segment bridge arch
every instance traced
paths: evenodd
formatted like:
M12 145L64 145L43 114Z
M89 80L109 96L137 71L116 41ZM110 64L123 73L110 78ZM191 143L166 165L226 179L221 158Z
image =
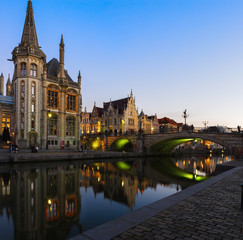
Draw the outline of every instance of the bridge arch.
M132 143L129 139L125 138L119 138L117 139L111 144L110 149L112 151L116 151L121 152L125 151L126 152L132 152L134 151L134 147Z
M189 133L184 134L183 133L179 134L173 134L165 136L161 136L156 139L150 144L149 149L150 152L154 152L164 154L171 154L172 150L177 146L184 143L189 142L191 142L197 140L204 140L213 142L220 145L225 148L228 148L227 142L224 141L215 137L215 135L209 135Z

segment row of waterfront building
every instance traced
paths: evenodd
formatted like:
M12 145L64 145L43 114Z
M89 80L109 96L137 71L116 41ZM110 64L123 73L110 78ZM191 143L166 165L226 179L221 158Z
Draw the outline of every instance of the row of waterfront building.
M135 102L132 91L131 90L131 94L126 98L120 99L115 101L105 102L103 103L103 107L97 107L95 102L93 107L92 112L87 112L86 108L81 114L81 125L80 123L81 134L92 134L105 133L109 135L135 134L139 132L142 132L146 134L150 134L162 132L170 132L177 131L182 124L181 123L177 123L173 120L166 117L158 119L157 114L150 116L144 114L143 110L139 113L136 107Z
M105 102L102 108L94 106L92 112L88 113L85 109L82 113L81 76L80 71L75 82L64 68L64 57L65 47L62 35L59 47L59 60L53 58L47 62L47 57L39 45L37 35L35 24L32 4L31 0L28 1L26 16L21 41L13 50L11 60L14 65L13 76L11 80L9 75L6 85L6 96L4 96L4 77L1 73L0 80L0 135L4 135L7 129L10 133L11 138L20 148L26 148L32 145L39 145L47 148L58 149L62 148L79 149L80 145L80 135L84 134L101 133L118 134L137 133L140 129L147 133L155 133L161 131L172 130L177 129L179 125L171 119L164 118L159 120L156 115L152 116L145 115L142 111L139 115L132 92L129 97L115 101Z

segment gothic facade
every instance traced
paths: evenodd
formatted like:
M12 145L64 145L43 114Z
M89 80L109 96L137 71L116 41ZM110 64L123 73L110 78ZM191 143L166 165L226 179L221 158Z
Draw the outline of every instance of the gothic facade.
M27 10L21 42L12 52L12 60L14 64L14 72L12 82L8 81L6 88L6 92L9 97L8 101L9 103L8 107L11 117L11 134L15 142L21 147L25 148L35 144L47 149L61 149L65 148L74 149L79 149L80 135L79 127L82 101L81 92L81 76L79 71L77 82L73 81L64 68L64 53L65 47L62 35L59 47L59 62L55 57L47 63L45 54L39 45L37 35L35 24L32 4L31 0L29 0ZM0 93L3 95L2 84L2 77L0 78ZM3 110L1 114L5 114Z

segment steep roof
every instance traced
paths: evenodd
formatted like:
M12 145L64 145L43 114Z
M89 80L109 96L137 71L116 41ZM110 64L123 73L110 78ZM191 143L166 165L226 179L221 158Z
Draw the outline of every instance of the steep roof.
M159 124L169 124L178 125L174 120L166 117L163 118L159 119L158 120Z
M102 117L104 110L105 109L101 108L97 107L97 109L99 117Z
M127 107L128 102L130 98L131 97L127 97L127 98L117 100L108 102L104 102L104 111L107 111L110 105L111 104L114 109L119 111L117 112L120 114L122 114Z
M57 77L58 71L60 65L59 61L55 58L51 59L47 64L47 75L49 75ZM65 75L68 80L69 81L73 82L72 78L68 75L67 71L65 69Z
M29 0L28 3L27 8L25 21L22 36L21 43L22 45L26 44L29 45L33 45L37 47L39 47L38 42L36 30L34 18L33 9L31 0Z

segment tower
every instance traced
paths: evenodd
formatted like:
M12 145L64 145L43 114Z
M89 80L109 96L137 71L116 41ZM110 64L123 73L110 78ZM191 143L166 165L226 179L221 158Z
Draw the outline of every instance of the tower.
M41 76L43 72L43 69L46 63L46 56L39 46L35 24L32 4L31 0L28 1L25 21L22 35L21 42L12 52L12 58L15 68L13 80L13 87L15 95L15 131L17 144L23 147L27 147L31 144L35 144L39 140L41 132L40 124L42 105L42 85Z
M0 95L4 95L4 78L3 73L1 73L0 80Z
M7 82L6 87L6 96L12 96L13 93L12 84L10 80L10 75L9 73Z
M59 84L65 86L63 87L68 86L67 78L66 78L64 66L64 60L65 46L63 38L63 35L61 35L61 39L59 47L59 60L60 62L58 72L58 76Z

